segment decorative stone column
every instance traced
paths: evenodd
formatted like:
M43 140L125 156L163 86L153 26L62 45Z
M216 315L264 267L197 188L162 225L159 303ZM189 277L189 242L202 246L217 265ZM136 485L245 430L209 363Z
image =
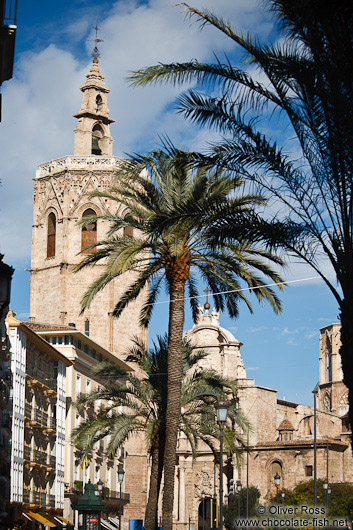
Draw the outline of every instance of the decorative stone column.
M180 463L179 472L179 511L178 509L179 517L179 522L181 523L185 523L186 506L185 489L185 465L183 461Z

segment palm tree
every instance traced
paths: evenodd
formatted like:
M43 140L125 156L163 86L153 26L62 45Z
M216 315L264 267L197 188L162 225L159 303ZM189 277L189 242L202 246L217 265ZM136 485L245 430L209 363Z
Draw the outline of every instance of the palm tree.
M99 412L95 412L72 433L72 441L82 450L81 459L85 458L99 440L108 437L107 455L111 458L115 456L117 450L133 433L140 432L145 434L148 449L151 459L151 472L148 501L146 508L144 529L154 530L157 526L158 499L161 486L165 445L165 425L167 394L167 353L168 343L167 336L157 338L157 343L149 351L145 349L143 344L135 339L135 347L128 353L128 361L137 363L143 374L141 378L131 373L126 373L114 364L106 362L97 365L93 372L102 380L102 385L96 390L79 396L76 406L81 411L101 399L110 405ZM218 436L214 404L222 393L227 393L230 404L229 413L231 424L225 435L229 453L239 453L239 447L244 445L241 432L246 432L249 427L240 410L236 408L236 383L223 378L213 370L203 370L197 364L209 354L203 351L194 349L188 342L183 343L183 378L181 403L182 407L179 430L185 434L190 444L193 456L196 458L199 440L204 441L216 455L216 449L214 443Z
M261 193L271 196L279 206L275 221L262 224L260 237L264 238L271 245L279 245L311 266L332 292L340 309L341 331L341 357L345 383L349 390L349 418L353 426L353 329L351 324L353 320L353 205L352 200L353 178L353 13L351 1L325 2L318 0L266 0L277 20L281 38L275 45L264 44L248 35L242 35L228 22L208 11L200 11L184 3L187 15L195 17L202 26L211 25L232 40L245 54L245 67L240 68L228 59L207 64L194 60L187 63L161 64L132 73L131 80L136 85L169 81L176 84L195 80L206 92L188 91L179 98L179 109L187 118L220 131L226 138L215 145L205 158L244 176L259 187ZM279 143L262 131L256 118L267 118L267 130L279 115L283 121L283 130L296 139L296 144L292 146L280 139ZM233 224L238 224L230 211L223 219L223 227L218 217L217 231L220 238L232 238ZM328 263L333 272L326 272ZM297 152L290 157L288 150ZM206 94L212 89L212 96Z
M272 269L269 263L282 264L280 258L253 245L251 241L243 238L238 240L235 232L232 242L212 244L208 221L202 227L195 212L221 211L230 208L244 221L255 208L264 204L263 198L257 195L245 195L241 193L242 182L228 176L222 171L211 171L207 164L192 171L193 154L178 150L170 145L168 149L156 151L143 156L136 155L121 165L115 186L106 192L95 192L94 196L108 197L129 209L127 213L93 218L98 221L102 218L110 220L111 227L105 239L90 247L97 249L92 254L85 254L77 270L105 259L105 270L86 292L82 301L82 309L87 308L94 296L114 278L129 270L135 272L135 280L118 301L113 313L117 318L129 303L136 299L143 289L149 284L149 296L141 312L141 323L147 325L156 299L164 280L169 294L168 363L168 391L166 411L166 440L163 466L164 474L164 485L162 523L165 530L171 530L174 495L174 480L176 457L176 448L180 414L182 370L182 347L185 289L187 289L195 321L197 313L198 286L195 272L205 282L212 292L218 294L214 298L217 311L226 309L232 318L238 315L238 302L243 301L252 312L252 306L241 289L242 281L251 290L259 301L268 301L276 313L280 311L280 302L273 289L266 285L265 277L280 285L281 279L278 273ZM134 237L124 237L120 233L125 226L134 230ZM85 218L84 222L91 222L91 218Z

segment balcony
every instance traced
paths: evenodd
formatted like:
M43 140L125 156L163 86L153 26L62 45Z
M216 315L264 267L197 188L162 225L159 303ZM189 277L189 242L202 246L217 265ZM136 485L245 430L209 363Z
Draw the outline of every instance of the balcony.
M113 491L106 487L102 491L102 500L103 504L113 506L124 506L130 502L130 494L128 493L122 492L120 497L120 492ZM78 496L82 494L82 481L76 481L73 483L65 483L65 497L70 497L72 503L77 503ZM97 485L95 485L96 490L96 494L98 494Z
M31 503L30 502L30 492L27 488L26 491L24 488L23 495L23 502L27 504Z
M24 447L24 460L30 461L31 459L31 447L26 445Z
M48 463L47 465L49 469L55 470L56 468L56 457L52 455L50 455L48 459Z
M47 465L47 455L45 452L38 450L34 450L32 454L32 461L36 463L37 464L45 466Z
M25 418L30 419L32 419L32 404L27 402L25 404Z
M46 506L47 504L47 496L45 492L41 492L40 495L40 505L42 506Z

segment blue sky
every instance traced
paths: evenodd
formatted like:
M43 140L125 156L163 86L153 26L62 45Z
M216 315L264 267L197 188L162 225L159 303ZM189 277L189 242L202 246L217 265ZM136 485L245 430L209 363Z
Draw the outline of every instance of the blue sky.
M19 2L14 78L3 85L3 120L0 125L1 187L0 222L0 249L8 263L16 268L13 284L12 306L20 318L27 318L29 311L29 276L31 235L33 178L38 164L73 152L73 131L76 121L71 115L79 109L81 98L80 87L88 70L94 35L93 28L97 21L103 38L100 64L111 92L109 96L110 113L117 121L112 128L115 155L122 156L127 152L144 152L158 144L158 135L167 134L178 147L202 149L216 134L198 128L174 113L173 101L180 90L166 86L133 89L125 81L128 70L161 62L182 61L197 58L203 61L212 61L214 51L221 56L226 51L235 61L240 58L226 39L210 28L200 32L197 25L185 20L181 8L176 6L174 0L151 0L143 2L128 0L94 2L83 0L55 2ZM318 378L318 340L320 327L338 321L337 305L326 287L318 280L291 284L282 296L284 311L280 316L274 315L268 307L254 303L255 313L251 316L245 306L241 307L240 317L234 321L221 314L221 323L243 342L242 352L248 377L255 377L256 383L277 389L279 397L302 403L311 403L311 391ZM256 0L195 0L191 5L212 9L233 21L240 30L254 32L263 39L271 39L275 34L271 19ZM156 309L150 332L151 337L166 329L166 305L161 304ZM314 273L302 265L291 261L284 275L290 280L312 277ZM280 121L274 134L284 134ZM193 324L187 311L186 329Z

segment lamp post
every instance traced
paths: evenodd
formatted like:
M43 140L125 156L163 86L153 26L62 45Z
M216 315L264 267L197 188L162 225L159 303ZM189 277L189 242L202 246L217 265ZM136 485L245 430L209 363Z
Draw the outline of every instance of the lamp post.
M0 253L0 320L3 315L4 310L9 306L10 300L11 281L14 270L12 267L4 263L3 264L3 259L4 255Z
M121 530L121 510L122 504L121 493L122 483L124 479L124 473L125 475L123 464L119 464L118 468L118 472L117 477L118 475L119 489L119 530Z
M283 489L281 493L282 503L282 507L284 504L285 492Z
M215 405L217 419L220 429L220 496L219 503L220 501L219 512L219 530L223 530L223 430L226 423L229 405L222 395Z
M238 497L238 518L240 518L240 493L242 488L242 484L240 479L239 478L236 482L236 485Z
M274 482L276 487L277 493L277 506L279 503L279 489L281 478L278 472L277 471L274 477Z
M205 530L205 493L203 490L201 495L202 499L202 526L203 530Z
M327 478L323 481L323 487L325 495L325 507L327 507L328 497L328 486L329 486Z
M319 387L318 384L317 384L312 392L314 396L314 508L316 508L317 502L317 439L316 418L316 411L317 413L316 404L316 400L318 392Z
M97 483L97 488L99 493L98 493L101 498L102 498L103 494L102 496L103 488L103 483L100 478L99 481Z

